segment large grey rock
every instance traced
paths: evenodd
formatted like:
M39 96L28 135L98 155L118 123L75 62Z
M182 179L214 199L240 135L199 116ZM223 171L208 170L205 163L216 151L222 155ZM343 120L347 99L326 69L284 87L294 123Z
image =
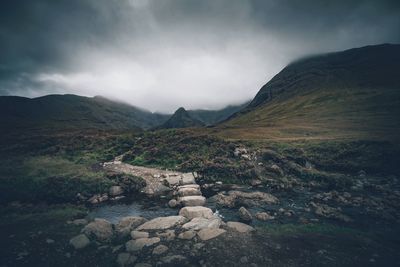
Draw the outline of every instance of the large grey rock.
M221 219L217 217L214 217L210 219L205 218L201 217L196 217L198 218L194 218L189 222L183 225L182 228L185 230L199 230L209 228L219 228L221 224Z
M207 229L203 229L198 232L198 236L202 241L206 241L207 240L212 239L226 232L226 230L217 228L205 228Z
M109 190L109 195L113 197L118 196L123 194L124 192L123 188L120 186L111 186Z
M206 201L205 197L201 196L184 196L186 197L181 197L179 198L179 202L184 206L204 206Z
M248 233L254 231L256 230L252 227L246 224L238 222L227 222L227 227L241 233Z
M135 240L131 240L126 243L126 250L129 252L133 252L142 250L144 247L148 247L160 242L160 238L156 237L152 237L154 238L140 238Z
M145 232L137 231L132 231L131 234L132 239L147 238L149 237L149 233Z
M247 222L252 220L252 216L251 214L246 208L242 207L239 210L239 215L240 219Z
M140 231L141 230L162 230L169 229L181 224L185 223L187 220L185 217L181 216L170 216L166 217L159 217L151 220L139 226L136 230Z
M74 237L69 241L70 245L71 245L76 249L81 249L89 245L90 244L90 240L88 238L85 234L81 234L79 235Z
M206 207L200 206L195 206L191 207L185 207L180 210L179 215L183 216L189 219L190 220L197 217L201 217L206 218L208 219L213 218L213 213L211 209Z
M129 216L121 219L115 227L115 228L119 235L125 236L129 235L131 231L147 221L145 218L137 216Z
M198 189L190 187L186 188L182 188L178 189L178 194L180 197L189 196L198 196L202 195L201 191Z
M113 228L111 223L106 220L102 219L95 219L94 221L85 226L82 230L82 232L86 234L87 236L95 238L100 241L109 241L113 236Z

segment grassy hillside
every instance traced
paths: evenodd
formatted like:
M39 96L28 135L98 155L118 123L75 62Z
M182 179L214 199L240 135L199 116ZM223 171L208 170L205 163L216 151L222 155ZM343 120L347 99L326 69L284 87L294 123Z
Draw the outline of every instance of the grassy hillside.
M50 95L31 99L22 97L4 96L0 96L0 121L3 130L8 130L56 129L127 129L150 128L160 124L166 120L167 116L153 113L122 103L109 100L102 97L95 97L91 98L73 95Z
M400 131L400 60L400 45L380 45L348 50L343 52L334 53L303 59L286 67L261 89L255 98L245 110L220 126L215 130L222 136L233 138L258 139L304 139L367 138L390 139L397 138Z

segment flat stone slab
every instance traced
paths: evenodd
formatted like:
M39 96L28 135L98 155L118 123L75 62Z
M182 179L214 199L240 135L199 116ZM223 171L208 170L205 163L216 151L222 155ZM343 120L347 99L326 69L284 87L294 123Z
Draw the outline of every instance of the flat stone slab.
M211 209L206 207L200 206L194 206L192 207L185 207L180 210L179 215L183 216L189 219L190 220L197 217L201 217L209 219L213 218L213 213Z
M206 198L202 196L184 196L186 197L181 197L179 198L179 202L184 206L204 206L206 201Z
M209 240L217 237L222 234L226 232L226 230L217 228L206 228L208 229L203 229L198 232L197 234L199 238L203 241Z
M182 175L182 179L181 184L183 185L194 184L196 183L194 175L191 173L183 173Z
M200 230L210 228L219 228L221 224L221 219L216 217L209 219L204 218L200 217L198 217L191 220L191 221L183 225L182 228L185 230Z
M177 189L179 190L185 188L191 188L200 189L200 186L197 184L186 184L188 185L183 185L178 187Z
M156 237L152 237L154 238L140 238L135 240L131 240L126 243L126 250L129 252L139 251L145 247L151 246L161 241L160 238Z
M227 227L241 233L248 233L254 231L256 230L251 226L243 223L237 222L227 222Z
M179 188L178 190L178 194L180 197L189 196L201 196L202 194L202 193L199 189L191 187L187 187L189 188Z
M159 217L151 220L141 225L136 229L137 231L146 230L163 230L175 227L176 226L184 223L188 220L185 217L181 216L169 216L165 217Z

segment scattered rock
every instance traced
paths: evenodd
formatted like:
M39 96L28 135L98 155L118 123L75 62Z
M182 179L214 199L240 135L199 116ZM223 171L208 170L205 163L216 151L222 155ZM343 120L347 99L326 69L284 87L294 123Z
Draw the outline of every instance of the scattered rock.
M89 245L90 244L90 240L88 238L85 234L81 234L77 236L76 236L71 239L70 239L69 243L76 249L81 249Z
M258 220L263 221L272 220L276 217L272 216L266 212L258 212L258 214L257 212L255 216Z
M197 234L202 241L210 240L211 239L215 238L220 235L226 232L226 230L217 228L208 228L200 230Z
M88 224L88 221L85 219L76 219L72 221L72 224L79 226L80 225L84 225Z
M112 224L106 220L102 219L95 219L95 220L84 227L82 231L84 233L89 237L93 237L100 241L108 241L112 238L113 234L113 231Z
M145 218L137 216L129 216L121 219L118 224L116 224L115 228L119 235L124 236L125 236L129 235L131 231L147 221Z
M164 252L168 251L169 248L167 246L163 245L159 245L154 248L152 253L156 255L160 255L166 253Z
M133 252L142 250L145 247L151 246L155 244L160 242L160 238L156 237L152 237L154 238L140 238L135 240L131 240L126 243L126 250L129 252Z
M131 235L132 239L147 238L149 237L149 233L146 232L136 231L135 230L131 232Z
M209 228L219 228L221 224L221 219L217 217L214 217L210 219L203 218L201 217L196 217L198 218L194 218L189 222L183 225L182 228L186 230L199 230Z
M239 215L240 219L247 222L252 220L252 216L251 214L246 208L242 207L239 210Z
M138 258L134 256L129 253L119 253L117 257L117 264L122 267L124 267L133 264L137 259Z
M186 240L190 240L194 238L196 236L196 232L191 230L183 232L178 235L178 238Z
M258 186L262 184L262 181L257 179L252 179L250 182L250 184L254 187Z
M114 186L110 187L109 191L109 195L113 197L118 196L123 194L124 192L123 188L120 186Z
M227 227L232 229L238 232L243 233L248 233L256 230L252 227L246 224L238 222L227 222Z
M258 191L254 192L230 191L229 191L227 195L220 193L211 198L219 205L224 207L233 208L239 206L260 206L274 204L278 203L280 201L276 197L270 194Z
M180 210L179 215L183 216L190 220L197 217L201 217L209 219L213 217L213 213L211 209L206 207L198 206L195 206L191 207L185 207Z
M166 217L159 217L151 220L139 226L136 230L140 231L141 230L162 230L172 228L178 225L185 223L187 220L185 217L181 216L170 216Z
M161 233L157 233L157 236L161 238L163 238L167 241L171 241L174 240L176 235L175 236L175 231L173 230L168 230L166 231Z
M165 264L169 266L185 266L184 263L187 262L187 258L181 255L174 255L170 256L166 256L162 258L161 257L161 261Z
M179 202L184 206L204 206L206 201L205 197L201 196L184 196L186 197L181 197L179 198Z
M323 217L335 219L345 222L351 222L352 220L351 218L346 215L342 214L340 208L334 208L329 206L325 204L318 204L314 202L311 202L310 204L314 209L315 214L316 214Z
M174 208L178 205L178 204L177 200L173 199L171 199L168 203L169 207Z
M180 197L189 196L198 196L202 195L201 191L198 189L190 187L185 187L187 188L179 188L177 193Z

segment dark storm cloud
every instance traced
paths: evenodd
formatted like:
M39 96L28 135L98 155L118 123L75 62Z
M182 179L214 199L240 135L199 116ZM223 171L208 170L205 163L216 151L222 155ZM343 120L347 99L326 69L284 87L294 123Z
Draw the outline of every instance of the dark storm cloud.
M325 52L372 44L388 42L400 43L400 1L318 1L304 0L300 1L278 0L165 0L161 1L149 0L38 0L34 1L12 0L3 1L0 12L0 94L11 94L35 96L51 93L73 93L85 95L102 95L122 99L136 105L154 110L171 111L180 105L190 108L213 108L249 99L256 93L258 88L290 61L311 53Z

